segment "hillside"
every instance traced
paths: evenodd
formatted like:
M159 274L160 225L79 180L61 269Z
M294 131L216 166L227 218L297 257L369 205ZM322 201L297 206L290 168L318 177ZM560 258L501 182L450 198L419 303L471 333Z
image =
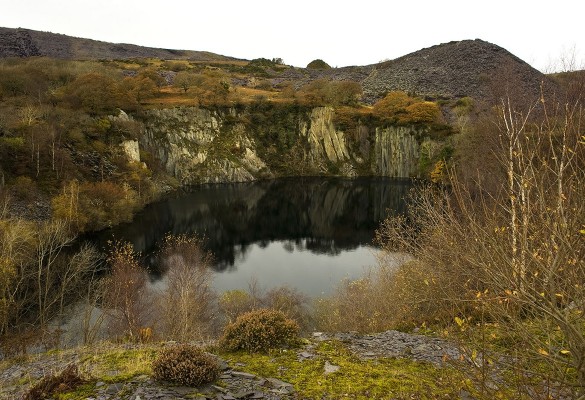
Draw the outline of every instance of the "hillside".
M263 78L269 78L273 86L284 83L292 83L296 89L320 79L332 81L350 81L360 83L363 89L363 102L372 103L389 91L398 90L433 99L471 97L480 101L490 102L507 90L519 93L523 96L538 97L543 81L547 90L554 91L559 89L552 80L503 48L485 41L477 39L449 42L422 49L393 60L366 66L353 66L320 70L305 68L283 68L276 70L268 69L262 72ZM78 60L100 60L150 58L169 60L187 60L199 62L226 62L243 61L235 58L202 51L161 49L127 44L116 44L27 29L0 28L0 58L42 56L59 59ZM253 78L255 73L249 73L248 77Z
M115 59L148 58L170 59L200 61L224 61L237 60L234 58L220 55L205 51L175 50L146 47L129 44L110 43L101 41L73 37L65 35L25 29L0 28L0 58L13 57L20 57L43 56L60 59L81 60Z
M554 89L554 84L546 76L503 48L478 39L451 42L430 47L409 54L394 60L376 64L367 78L362 81L364 92L373 95L393 90L401 90L435 98L457 98L468 96L477 99L486 99L499 95L504 89L522 93L523 96L539 96L540 86L543 81L550 89Z
M54 199L68 182L77 179L88 192L96 189L89 182L115 181L118 192L129 182L137 197L126 205L130 212L119 216L125 220L144 203L156 197L167 178L178 179L174 184L242 181L289 175L377 175L397 177L428 177L438 161L454 152L449 136L460 131L459 120L477 115L505 90L514 89L523 101L538 100L542 81L554 88L553 81L501 47L477 39L436 45L381 64L326 69L296 68L263 58L247 61L195 51L153 49L131 45L120 45L24 29L0 28L0 185L20 194L16 198L35 197L36 192ZM390 113L380 102L389 91L404 91L403 104ZM80 225L80 229L98 229L121 221L101 217ZM47 201L41 212L21 210L16 214L37 218L50 215ZM120 145L133 146L130 162L145 162L146 169L125 161L128 153ZM422 138L433 138L433 146L422 144ZM473 98L459 103L459 97Z
M485 41L477 39L450 42L419 50L396 59L366 66L353 66L320 70L301 68L287 69L276 78L276 82L293 81L298 88L321 79L336 81L352 81L360 83L363 89L363 102L372 103L390 91L403 91L431 99L446 99L471 97L479 101L490 102L501 95L506 91L512 95L520 94L521 97L539 97L542 82L546 91L558 91L558 85L545 75L503 48Z

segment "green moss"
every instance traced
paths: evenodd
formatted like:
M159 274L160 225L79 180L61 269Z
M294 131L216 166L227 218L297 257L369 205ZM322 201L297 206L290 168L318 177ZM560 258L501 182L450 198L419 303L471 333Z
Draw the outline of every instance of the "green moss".
M97 353L88 355L81 360L81 365L90 373L93 378L109 383L122 382L140 375L151 375L151 364L157 353L154 348L141 348L139 349L117 349L101 353Z
M95 394L95 382L91 382L77 387L74 391L60 394L56 395L56 399L61 400L84 400L91 396Z
M383 398L407 398L428 399L455 398L463 384L456 371L446 368L437 368L430 364L401 359L385 358L367 361L356 358L340 341L321 342L316 349L317 357L299 362L296 351L285 351L273 352L267 355L252 355L247 353L227 354L222 355L231 363L240 363L246 365L241 368L247 372L266 377L274 377L293 384L301 398L341 398L346 397L358 399ZM326 362L340 367L339 371L325 375L324 368Z
M55 397L60 400L79 400L88 398L95 394L95 384L99 381L109 384L111 383L126 382L140 375L150 375L152 371L151 366L153 360L158 352L155 347L144 347L135 349L124 349L120 348L108 349L94 348L92 353L83 355L79 361L80 368L89 379L88 383L84 384L69 392L59 394Z

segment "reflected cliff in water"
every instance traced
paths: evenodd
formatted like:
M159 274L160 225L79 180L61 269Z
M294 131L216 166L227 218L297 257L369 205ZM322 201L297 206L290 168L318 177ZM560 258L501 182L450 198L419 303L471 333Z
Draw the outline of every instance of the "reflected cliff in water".
M134 244L136 250L146 255L151 254L165 234L193 233L206 236L207 248L212 251L216 259L216 270L232 269L238 260L245 258L250 246L254 244L262 248L274 242L285 242L284 249L306 250L318 254L336 255L345 250L352 250L364 245L371 246L375 230L389 212L403 212L405 207L404 199L411 185L411 181L377 178L337 179L333 178L290 178L246 183L204 185L195 187L147 207L130 223L100 233L96 239L102 245L111 238L126 240Z

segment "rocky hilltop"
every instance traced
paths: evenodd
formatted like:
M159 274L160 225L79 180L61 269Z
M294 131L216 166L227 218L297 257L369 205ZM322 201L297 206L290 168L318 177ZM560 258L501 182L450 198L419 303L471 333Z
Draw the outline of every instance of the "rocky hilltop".
M220 55L209 52L201 51L163 49L126 44L111 43L100 41L73 37L65 35L20 28L0 28L0 58L42 56L61 59L73 59L77 60L100 59L158 58L163 59L186 59L196 61L224 61L237 60L234 58Z
M499 95L502 91L511 90L531 97L540 95L541 83L545 83L547 90L554 90L554 85L549 78L503 48L482 40L477 39L451 42L434 46L417 51L396 59L371 66L372 70L362 82L365 93L373 96L392 90L400 90L434 98L457 98L468 96L477 99L486 99Z

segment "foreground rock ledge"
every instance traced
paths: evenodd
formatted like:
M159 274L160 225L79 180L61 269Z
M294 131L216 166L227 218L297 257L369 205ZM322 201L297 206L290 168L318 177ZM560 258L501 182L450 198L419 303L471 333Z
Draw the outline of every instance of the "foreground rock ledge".
M95 395L86 399L97 400L123 399L138 400L171 399L214 399L223 400L246 399L290 399L297 398L293 385L272 377L262 377L230 368L225 361L220 360L223 370L217 384L194 388L157 382L147 375L136 376L124 382L110 383L99 381L95 383ZM406 358L441 366L449 359L458 359L460 354L456 346L444 340L425 336L394 331L388 331L367 336L356 333L338 333L332 334L314 333L306 345L296 350L299 361L320 357L315 350L319 342L324 341L337 340L342 342L357 356L365 360L381 357ZM0 367L0 399L20 399L28 388L18 383L26 376L36 380L41 379L47 371L61 371L70 363L78 362L89 353L96 353L94 348L79 348L51 354L42 354L22 362L7 360ZM340 368L327 362L323 374L335 373ZM141 345L123 345L121 349L139 348Z

